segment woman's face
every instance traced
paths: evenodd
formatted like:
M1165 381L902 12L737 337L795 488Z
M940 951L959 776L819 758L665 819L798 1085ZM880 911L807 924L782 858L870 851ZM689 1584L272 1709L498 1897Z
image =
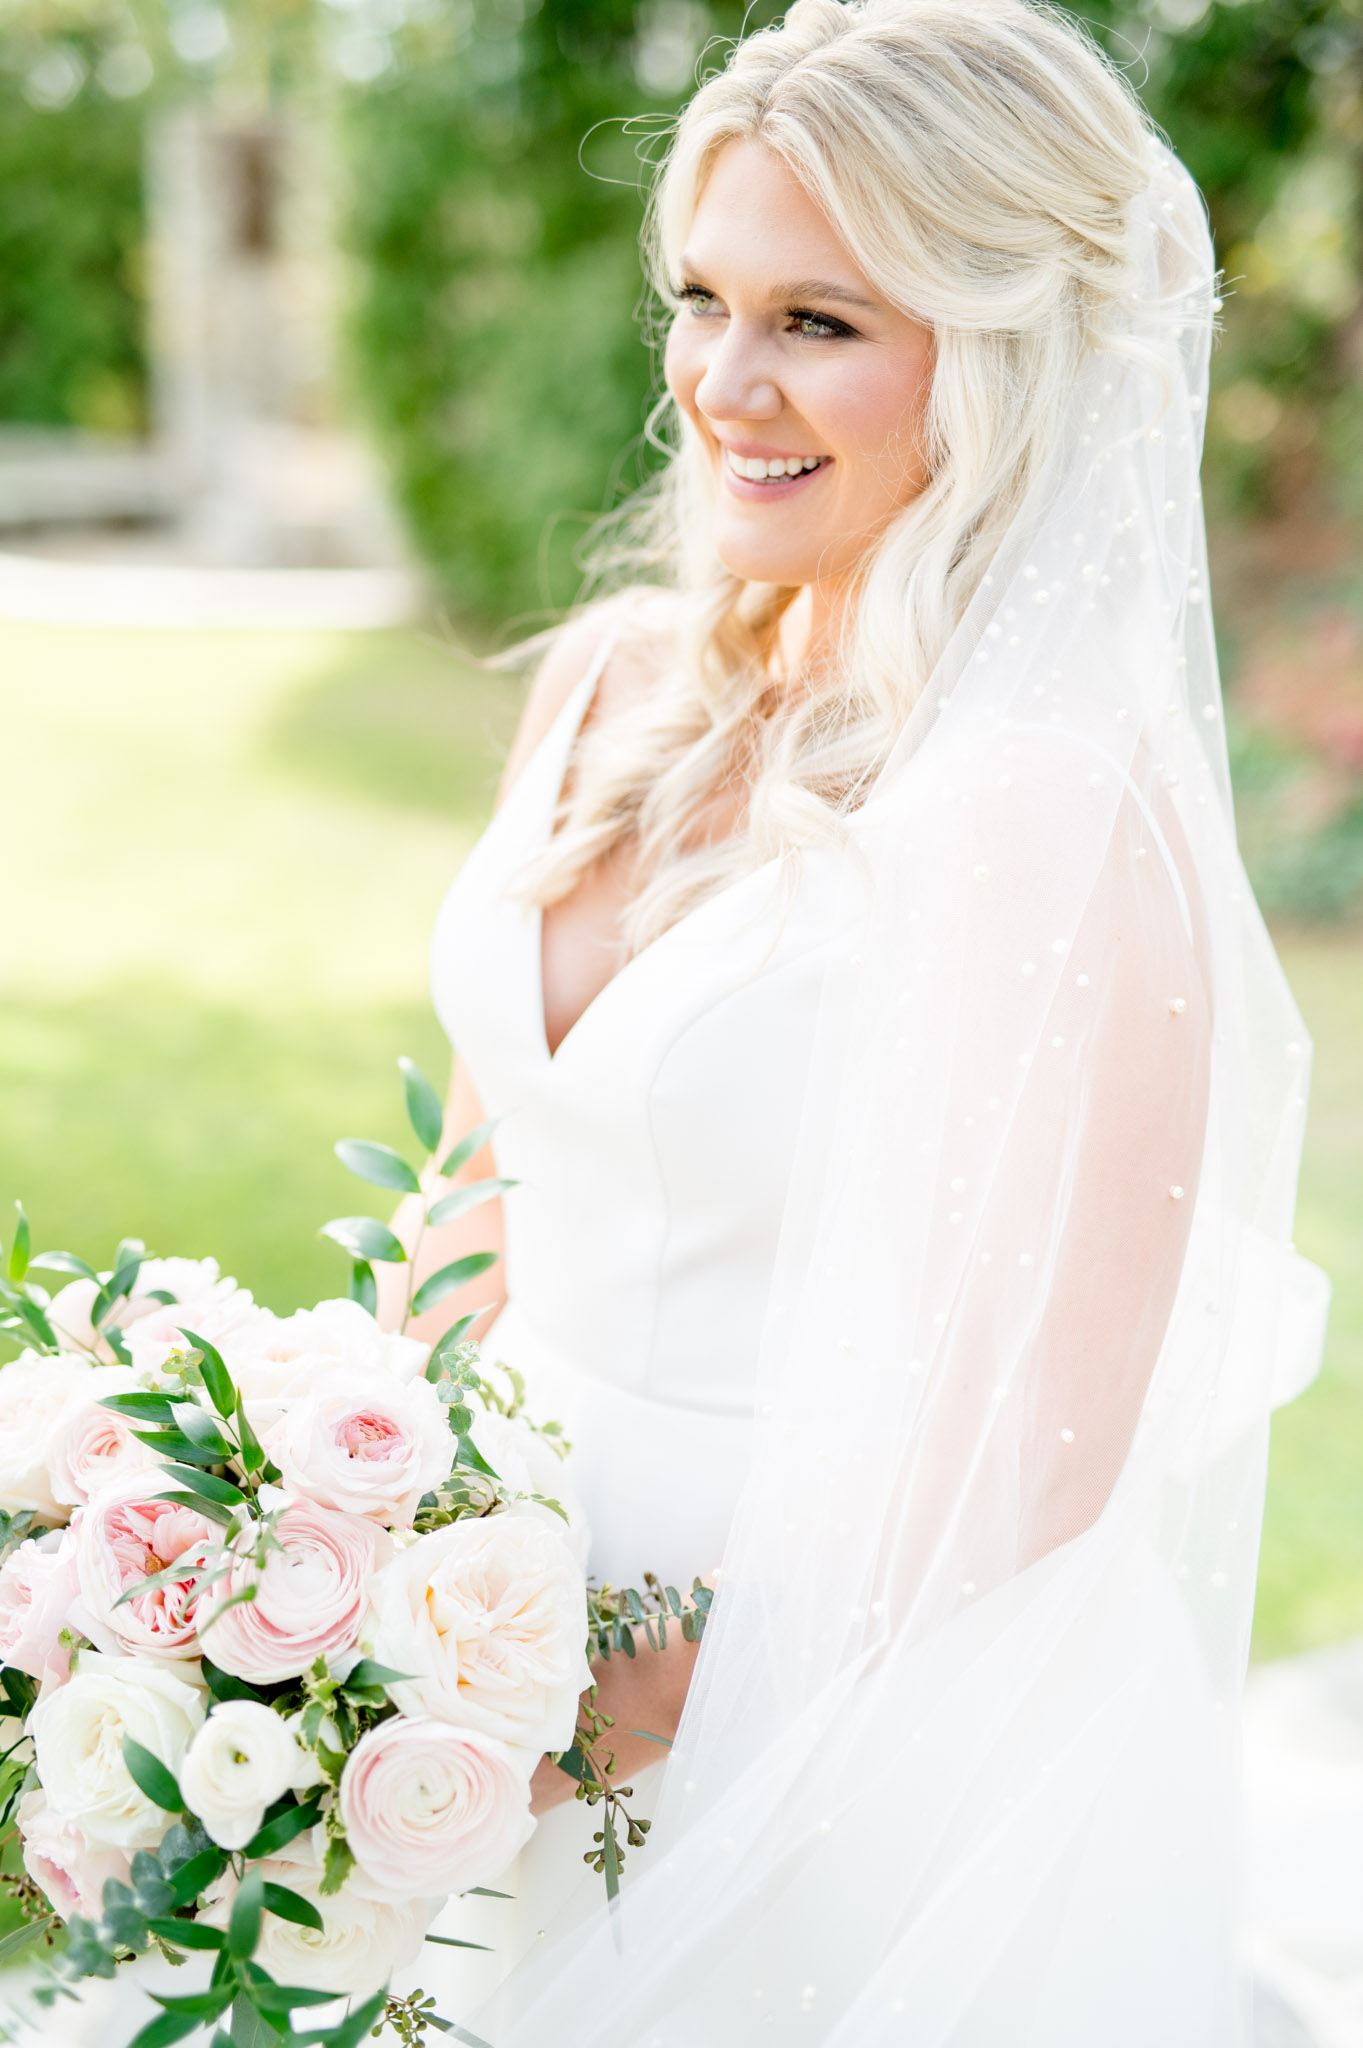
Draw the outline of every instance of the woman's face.
M928 478L919 435L934 367L932 332L880 296L845 249L831 225L781 160L755 144L735 140L720 151L697 208L676 282L683 298L667 340L666 377L673 396L699 432L715 479L715 538L722 563L738 577L787 586L835 584L850 572L897 512L923 489Z

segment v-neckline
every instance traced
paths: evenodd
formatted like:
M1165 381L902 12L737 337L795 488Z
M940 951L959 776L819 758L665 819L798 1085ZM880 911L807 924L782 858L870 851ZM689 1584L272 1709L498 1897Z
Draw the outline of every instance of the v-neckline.
M543 908L535 905L529 921L533 964L531 987L538 1055L547 1071L555 1068L565 1051L613 990L663 945L701 915L746 884L768 873L779 864L779 855L737 877L697 903L636 953L631 954L586 1004L551 1051L547 1029L543 945ZM544 811L544 835L547 842L566 779L571 750L584 723L610 656L610 646L575 687L582 700L575 705L571 695L560 714L565 729L556 752L558 772L549 785Z

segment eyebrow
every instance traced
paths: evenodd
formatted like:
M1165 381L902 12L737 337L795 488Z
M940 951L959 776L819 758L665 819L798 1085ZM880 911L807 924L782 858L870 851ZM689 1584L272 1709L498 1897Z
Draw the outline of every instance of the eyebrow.
M872 311L880 310L877 304L846 286L816 278L806 278L792 281L775 289L771 295L773 303L787 304L811 299L830 300ZM700 266L684 256L681 266L684 274L692 275L699 281Z

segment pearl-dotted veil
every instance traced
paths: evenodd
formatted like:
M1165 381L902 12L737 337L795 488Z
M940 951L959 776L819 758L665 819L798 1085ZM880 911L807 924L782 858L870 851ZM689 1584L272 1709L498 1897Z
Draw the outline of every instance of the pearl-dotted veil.
M1216 277L1201 201L1182 166L1152 142L1150 186L1131 209L1139 273L1120 328L1088 356L1052 466L1021 511L851 835L861 916L827 978L761 1359L756 1450L654 1830L613 1912L593 1900L566 1935L548 1937L475 2027L505 2048L748 2048L763 2041L837 2048L1230 2048L1249 2039L1237 1964L1236 1711L1251 1618L1269 1412L1314 1370L1326 1289L1289 1245L1310 1049L1236 855L1198 483Z

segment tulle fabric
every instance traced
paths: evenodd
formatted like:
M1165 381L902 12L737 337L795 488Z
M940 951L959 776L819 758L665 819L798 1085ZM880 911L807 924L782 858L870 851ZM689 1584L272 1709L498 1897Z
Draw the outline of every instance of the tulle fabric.
M589 1891L483 2014L457 2016L503 2048L734 2048L759 2041L924 2048L1229 2048L1248 2039L1237 1957L1236 1704L1247 1653L1270 1406L1311 1374L1325 1289L1289 1246L1310 1049L1236 856L1197 484L1215 282L1202 205L1182 166L1153 143L1151 187L1132 210L1140 270L1124 328L1088 360L1054 467L1016 522L851 837L861 914L827 980L760 1365L757 1446L652 1836L612 1913Z

